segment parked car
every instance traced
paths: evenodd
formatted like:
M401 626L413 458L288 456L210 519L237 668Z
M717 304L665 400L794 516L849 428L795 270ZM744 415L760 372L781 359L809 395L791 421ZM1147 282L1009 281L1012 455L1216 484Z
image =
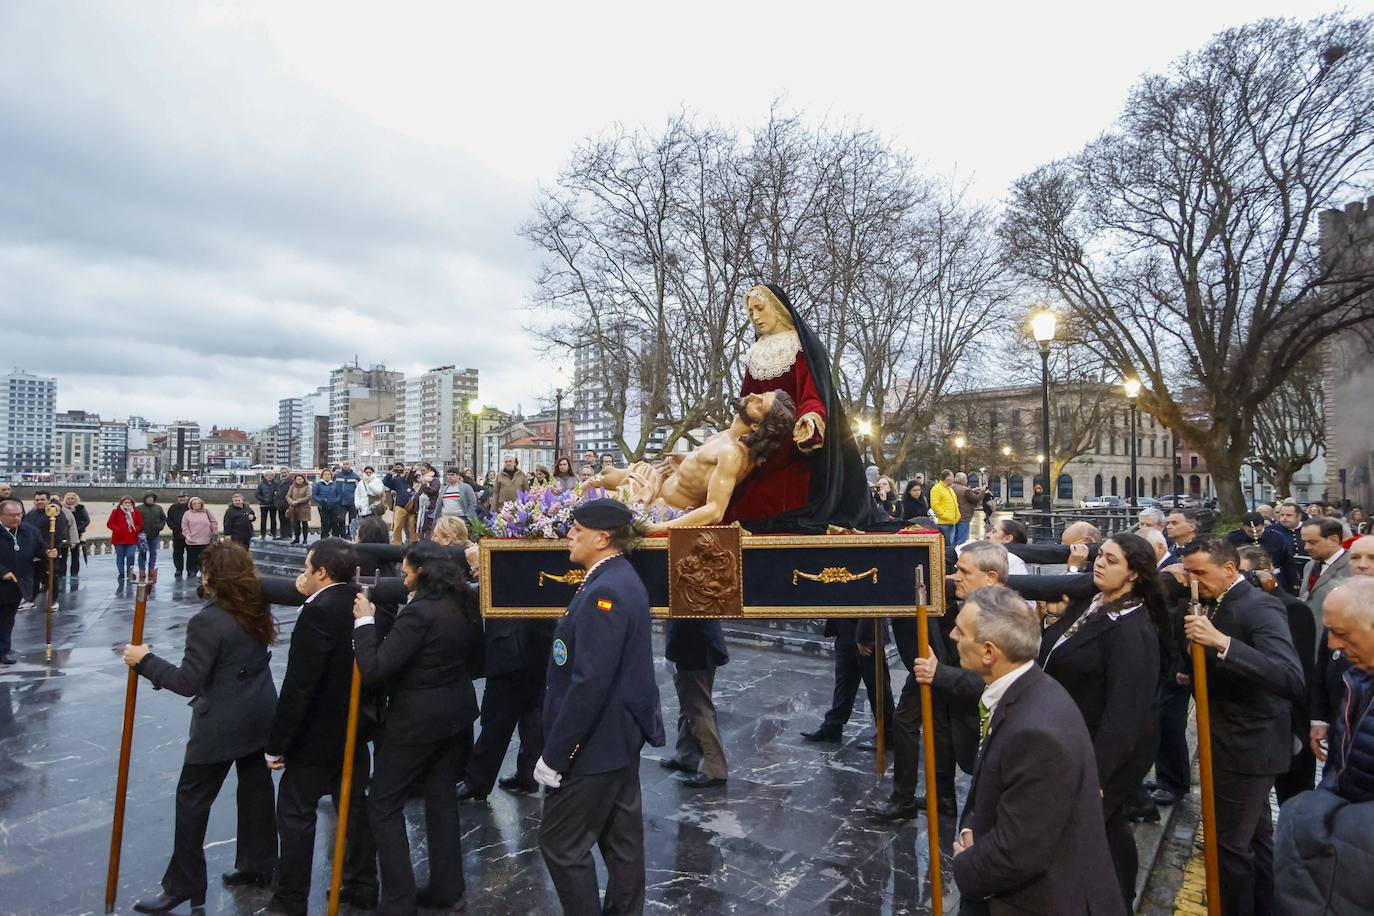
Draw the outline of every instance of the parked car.
M1180 494L1176 504L1173 495L1163 497L1159 499L1158 504L1159 508L1166 509L1182 508L1187 509L1197 508L1199 504L1199 500L1187 494Z
M1079 506L1083 509L1115 509L1126 508L1128 505L1128 501L1122 497L1106 495L1107 496L1095 496L1086 498L1080 502Z

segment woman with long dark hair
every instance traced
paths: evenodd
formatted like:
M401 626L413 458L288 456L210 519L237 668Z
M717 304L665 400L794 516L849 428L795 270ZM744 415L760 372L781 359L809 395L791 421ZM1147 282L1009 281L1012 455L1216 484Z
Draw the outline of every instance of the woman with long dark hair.
M238 828L235 870L222 876L226 885L268 885L275 867L277 848L272 782L263 752L275 710L277 695L268 662L277 631L250 555L236 543L223 542L206 547L201 558L202 587L209 602L187 623L184 656L179 666L152 653L145 644L128 644L123 653L124 662L158 687L193 698L190 730L176 796L174 848L157 897L135 903L136 912L164 913L189 900L193 906L204 906L207 888L204 842L210 809L231 766L237 769Z
M576 486L578 481L571 460L568 456L562 456L556 461L554 471L554 482L561 492L571 492Z
M924 492L923 484L913 479L906 486L901 504L901 518L907 521L924 521L930 518L932 514L929 501Z
M378 851L381 882L380 913L414 913L419 906L452 907L464 898L464 886L456 786L472 746L472 726L479 713L470 672L482 643L480 616L460 560L439 544L422 540L409 546L401 567L413 596L383 639L377 631L374 607L362 593L355 599L355 657L365 685L390 683L388 709L377 735L372 780L366 805ZM430 885L416 891L404 815L404 804L416 787L423 793L430 864Z
M1132 910L1138 864L1136 848L1127 813L1127 803L1154 762L1158 746L1157 685L1160 673L1161 645L1167 649L1173 644L1166 606L1152 546L1138 535L1122 533L1111 536L1102 546L1093 567L1093 581L1099 592L1089 601L1071 602L1063 615L1044 631L1039 661L1043 669L1066 689L1081 711L1093 741L1108 841L1127 911Z

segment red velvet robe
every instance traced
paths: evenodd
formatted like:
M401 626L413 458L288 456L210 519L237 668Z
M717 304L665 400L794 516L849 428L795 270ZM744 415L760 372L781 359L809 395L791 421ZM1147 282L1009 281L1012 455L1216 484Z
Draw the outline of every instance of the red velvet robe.
M811 474L809 457L801 452L790 436L767 457L764 464L757 468L736 487L721 524L739 521L746 526L750 520L767 518L805 506L809 500ZM804 353L799 349L791 368L781 376L763 381L757 380L747 370L741 388L741 397L776 390L786 391L794 401L798 420L807 413L814 413L826 420L826 408L817 391Z

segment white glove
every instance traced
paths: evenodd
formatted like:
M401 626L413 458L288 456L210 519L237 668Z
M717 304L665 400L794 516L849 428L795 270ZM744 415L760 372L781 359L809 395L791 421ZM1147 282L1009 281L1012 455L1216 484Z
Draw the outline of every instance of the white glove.
M553 770L541 757L537 762L533 774L535 781L549 788L559 788L561 784L561 774Z

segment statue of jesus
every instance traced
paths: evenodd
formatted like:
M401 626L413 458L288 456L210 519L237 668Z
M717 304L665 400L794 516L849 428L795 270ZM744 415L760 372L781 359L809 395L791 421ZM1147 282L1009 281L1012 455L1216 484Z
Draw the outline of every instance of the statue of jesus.
M672 527L714 525L721 521L737 485L768 459L778 446L791 438L796 421L794 400L784 391L777 390L741 396L736 406L736 416L728 428L709 437L697 450L684 455L675 453L656 465L641 460L624 469L606 468L590 482L612 488L624 488L632 501L690 511L668 522L649 524L647 534L660 534Z

